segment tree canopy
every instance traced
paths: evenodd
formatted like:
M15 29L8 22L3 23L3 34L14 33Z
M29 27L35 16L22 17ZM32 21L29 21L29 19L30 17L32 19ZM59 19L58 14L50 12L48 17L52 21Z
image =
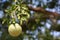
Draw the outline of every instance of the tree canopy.
M58 24L58 21L60 21L60 17L59 19L60 15L58 12L54 12L46 10L46 8L52 9L58 7L59 5L58 1L59 2L58 0L44 0L46 1L42 0L7 0L3 2L2 0L1 0L0 5L1 3L0 8L0 12L1 10L0 15L3 15L0 17L0 21L1 27L0 26L1 29L0 30L1 34L0 32L1 36L0 39L3 40L25 40L23 39L28 40L60 40L59 38L60 36L56 37L50 33L53 31L54 32L55 31L60 32L60 26L59 28L60 24ZM47 23L50 24L47 26ZM48 27L50 25L49 29ZM13 37L16 36L18 37Z

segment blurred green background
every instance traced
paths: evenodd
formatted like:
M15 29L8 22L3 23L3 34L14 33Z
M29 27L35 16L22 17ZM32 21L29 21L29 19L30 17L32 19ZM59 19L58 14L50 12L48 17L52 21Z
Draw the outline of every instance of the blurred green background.
M57 12L59 15L60 11L60 0L0 0L0 40L60 40L60 18L59 17L56 19L55 20L57 21L54 26L52 22L49 18L48 20L48 15L42 14L44 13L37 12L30 10L29 10L28 6L31 6L35 8L38 7L43 7L45 10L53 12ZM14 22L20 24L22 28L22 32L23 31L22 35L17 36L19 37L14 37L10 36L8 32L8 28L10 24L14 24ZM12 18L13 15L14 18ZM15 16L14 14L15 12ZM11 15L11 13L12 13L12 14ZM26 14L25 15L25 13L26 13ZM54 20L53 19L53 21L54 21Z

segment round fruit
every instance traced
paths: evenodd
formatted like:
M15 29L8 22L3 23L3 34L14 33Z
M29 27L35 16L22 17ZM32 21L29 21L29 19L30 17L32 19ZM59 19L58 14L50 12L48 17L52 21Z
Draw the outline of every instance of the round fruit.
M12 24L10 25L8 29L9 34L14 37L15 37L19 36L22 32L22 30L21 26L17 23L14 24L16 25Z

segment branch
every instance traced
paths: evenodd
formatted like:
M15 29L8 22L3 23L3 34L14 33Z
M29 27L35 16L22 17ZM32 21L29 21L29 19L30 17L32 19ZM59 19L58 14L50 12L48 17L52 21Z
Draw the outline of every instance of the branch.
M34 8L31 6L27 7L31 10L38 12L40 12L46 15L53 15L54 17L59 16L60 16L60 14L59 14L55 12L46 11L44 8L40 7Z

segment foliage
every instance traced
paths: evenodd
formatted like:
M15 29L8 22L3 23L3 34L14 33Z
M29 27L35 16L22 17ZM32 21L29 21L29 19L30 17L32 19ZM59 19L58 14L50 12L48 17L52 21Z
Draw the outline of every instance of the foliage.
M23 40L24 37L26 39L26 36L28 39L30 39L30 40L32 39L34 40L37 39L40 40L40 39L43 39L43 40L54 40L54 37L50 33L52 31L46 28L45 26L48 19L45 18L47 15L45 15L39 12L33 12L33 14L31 14L31 10L29 10L29 8L28 8L28 4L34 4L32 3L32 0L29 0L27 1L27 0L13 0L13 1L11 1L11 4L5 9L5 8L3 9L4 11L5 12L4 17L1 19L2 20L3 29L5 27L5 29L4 29L5 31L3 33L1 38L1 40ZM23 31L22 34L15 38L9 35L8 30L7 30L9 26L9 25L13 24L13 25L15 25L15 23L18 23L22 27L22 31ZM42 27L45 28L45 32L43 33L41 32L41 29L38 28L42 28ZM44 3L43 3L43 8L46 8L47 7L47 5L44 5ZM53 6L57 3L54 2L51 3ZM41 0L35 0L35 1L39 1L40 2ZM38 30L36 35L36 30ZM48 5L48 8L50 5ZM54 3L53 5L52 3ZM7 25L7 27L6 26ZM59 29L57 28L57 29ZM30 2L29 1L30 1ZM38 6L38 5L37 5ZM52 7L51 7L52 8ZM42 23L43 22L43 23ZM7 29L6 29L7 28ZM3 39L4 38L4 39Z

